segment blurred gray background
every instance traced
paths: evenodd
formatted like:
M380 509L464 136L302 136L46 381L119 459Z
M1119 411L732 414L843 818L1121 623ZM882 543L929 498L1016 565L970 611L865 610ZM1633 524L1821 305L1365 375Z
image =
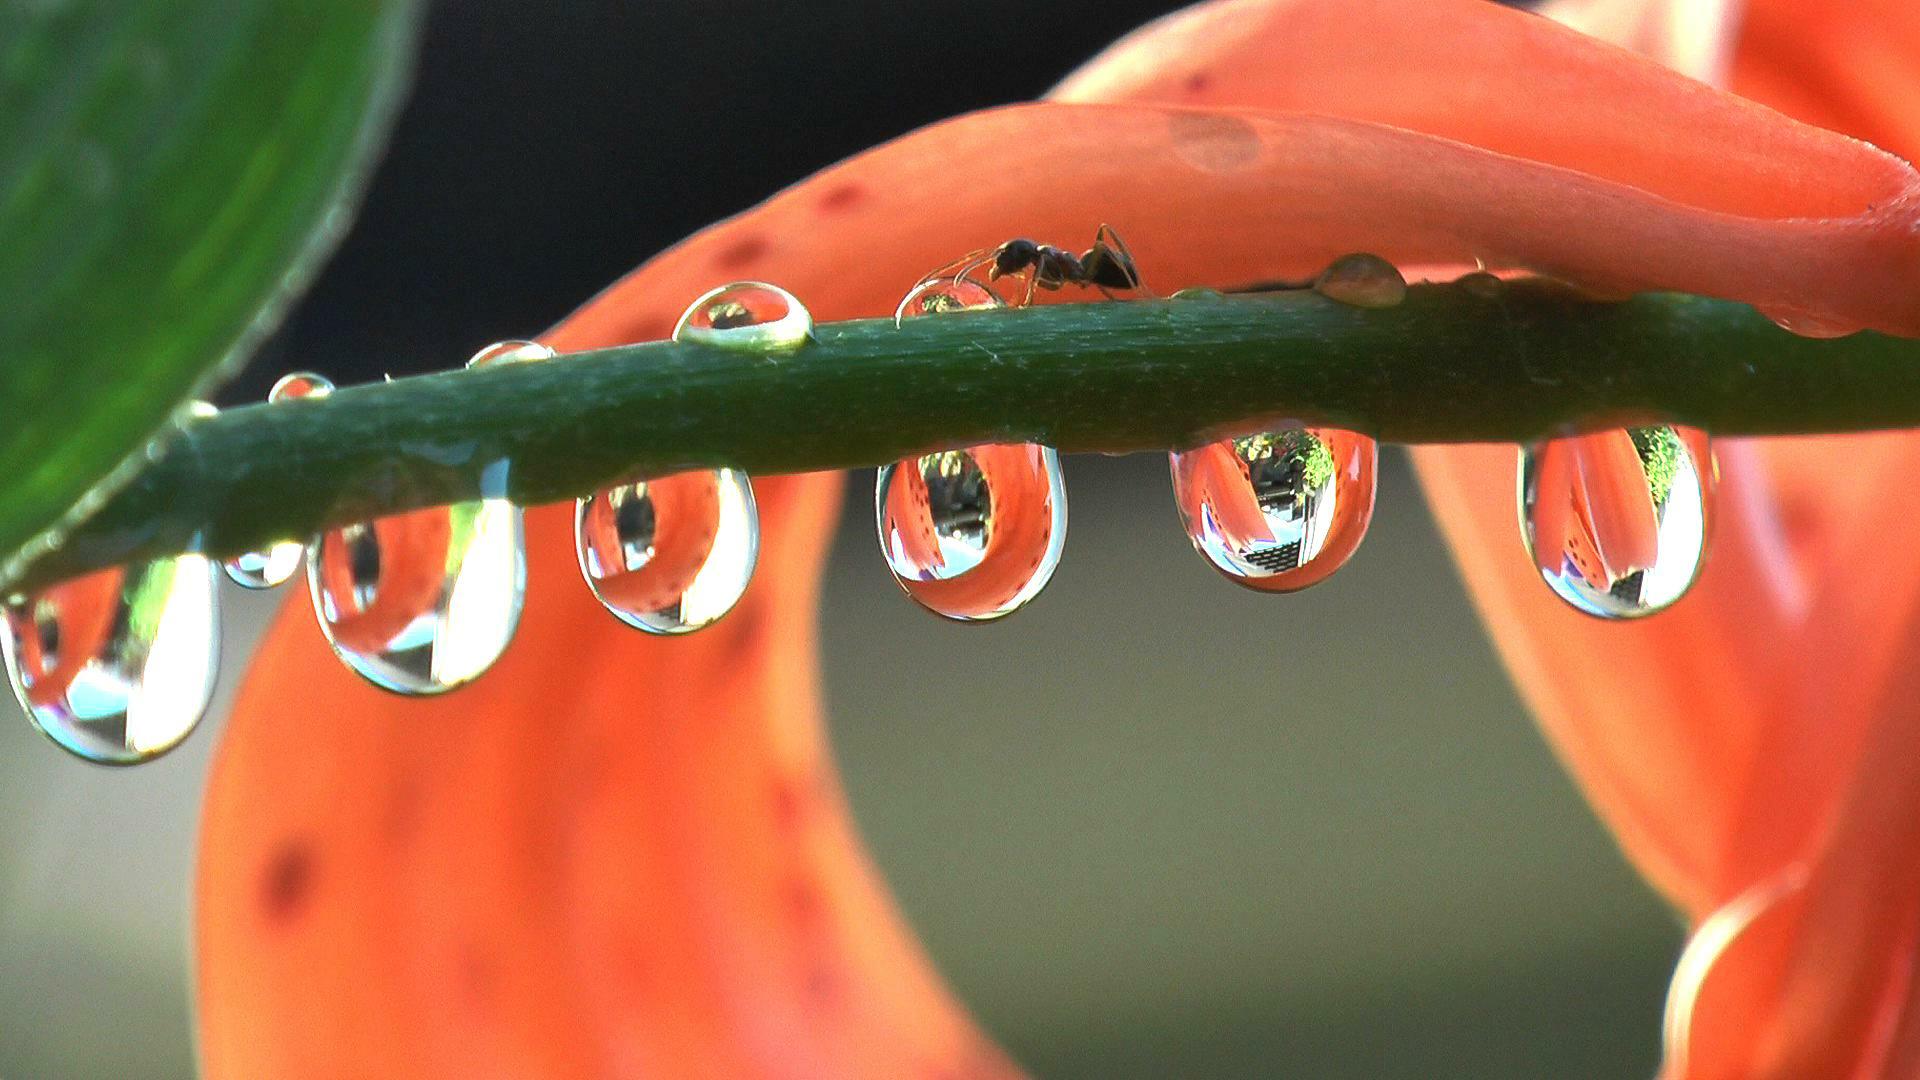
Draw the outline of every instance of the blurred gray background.
M1677 922L1630 872L1557 767L1503 680L1398 452L1388 452L1373 533L1346 572L1297 597L1255 596L1222 581L1186 547L1160 457L1069 458L1070 540L1056 580L1028 611L992 628L947 626L913 608L886 577L871 530L870 474L855 478L823 612L834 739L861 824L906 909L957 990L1022 1062L1042 1077L1644 1078L1654 1071L1662 987L1681 940ZM844 155L943 115L1037 94L1103 44L1172 3L987 0L942 9L937 24L888 0L730 3L723 26L696 0L538 5L502 0L447 0L432 9L416 88L355 228L308 298L221 402L255 401L282 370L309 366L349 382L452 366L485 342L540 330L651 252ZM0 1079L185 1077L192 1070L184 940L200 783L221 727L227 693L189 745L142 769L111 773L69 761L0 702L0 1064ZM274 601L227 591L229 679Z

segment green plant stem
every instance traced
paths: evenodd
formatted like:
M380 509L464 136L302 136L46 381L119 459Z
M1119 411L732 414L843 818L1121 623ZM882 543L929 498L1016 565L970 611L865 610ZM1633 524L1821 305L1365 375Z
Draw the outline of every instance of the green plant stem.
M865 320L818 326L814 343L777 358L663 341L344 389L325 399L234 409L158 442L152 465L15 583L24 589L104 566L196 548L220 556L388 512L490 495L533 505L573 497L622 479L728 464L758 475L873 465L935 449L999 441L1041 441L1067 451L1159 451L1293 421L1350 428L1393 442L1523 441L1567 431L1665 420L1728 435L1834 432L1920 425L1920 342L1864 333L1825 342L1790 335L1739 303L1655 293L1616 303L1591 302L1545 282L1520 282L1489 293L1459 284L1415 286L1397 308L1364 311L1303 291L956 313L907 321Z

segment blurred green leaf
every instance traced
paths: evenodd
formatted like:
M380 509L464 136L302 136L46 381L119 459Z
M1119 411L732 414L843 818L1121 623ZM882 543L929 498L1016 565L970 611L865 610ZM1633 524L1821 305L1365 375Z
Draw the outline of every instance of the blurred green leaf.
M0 0L0 582L10 579L137 468L148 442L175 410L238 364L272 327L339 235L400 98L417 34L418 5L407 0Z

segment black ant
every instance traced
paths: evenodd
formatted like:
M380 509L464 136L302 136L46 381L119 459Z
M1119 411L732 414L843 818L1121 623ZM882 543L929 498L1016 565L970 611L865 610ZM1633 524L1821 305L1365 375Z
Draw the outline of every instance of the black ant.
M1096 288L1112 300L1112 290L1141 290L1143 286L1137 266L1123 239L1109 225L1101 224L1091 247L1079 255L1058 247L1023 238L1014 238L992 249L979 249L955 260L923 278L922 283L946 277L949 270L960 268L951 278L956 281L966 280L976 271L985 266L989 282L1004 276L1027 274L1027 284L1022 306L1030 304L1036 287L1055 291L1068 284Z

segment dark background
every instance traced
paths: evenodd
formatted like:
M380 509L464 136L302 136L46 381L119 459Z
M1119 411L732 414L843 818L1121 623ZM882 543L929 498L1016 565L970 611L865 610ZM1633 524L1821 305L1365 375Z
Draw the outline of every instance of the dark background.
M1507 689L1398 452L1387 453L1373 535L1342 575L1298 597L1254 596L1222 582L1186 547L1158 457L1069 459L1072 530L1059 575L1027 612L988 629L947 626L912 609L886 577L872 538L870 473L854 477L822 611L833 737L862 826L909 915L960 995L1021 1061L1043 1077L1642 1078L1654 1071L1661 990L1679 943L1678 925L1622 863ZM992 0L935 7L869 0L809 4L449 1L433 11L415 90L355 227L309 297L222 402L256 401L282 370L313 367L345 383L454 366L485 342L540 331L649 254L838 158L956 111L1035 96L1101 46L1169 5ZM227 684L208 724L183 750L140 770L110 773L69 762L0 702L0 940L0 1077L168 1077L190 1072L186 907L200 786L234 678L272 602L228 591Z
M345 382L451 367L489 341L538 333L651 254L832 162L930 122L976 108L1031 99L1118 35L1180 4L993 0L931 6L888 0L771 3L447 0L429 21L415 92L353 230L306 301L221 403L234 404L261 398L286 360L297 359Z

